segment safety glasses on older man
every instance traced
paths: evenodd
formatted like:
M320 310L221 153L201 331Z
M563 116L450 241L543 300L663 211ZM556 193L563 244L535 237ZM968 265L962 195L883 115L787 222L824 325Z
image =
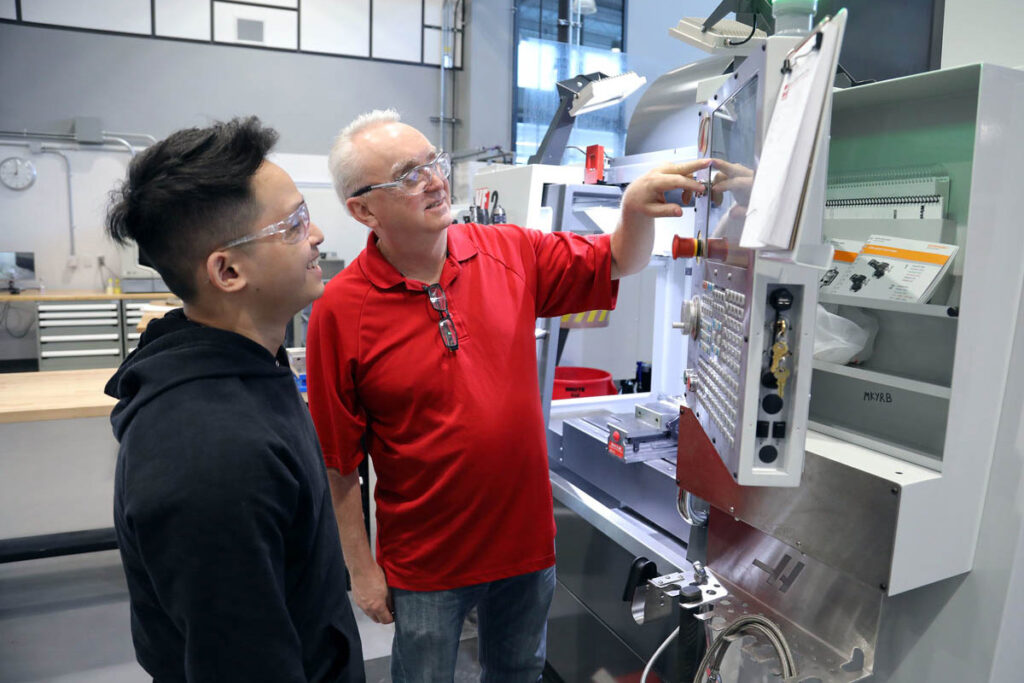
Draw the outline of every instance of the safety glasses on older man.
M280 240L287 244L296 244L306 239L310 231L310 218L308 208L304 200L296 210L284 219L266 227L258 231L230 241L222 245L215 250L222 250L242 245L253 241L280 236Z
M448 310L447 304L446 295L442 287L438 283L424 287L432 307L440 314L439 329L444 345L450 351L454 352L459 348L458 339L458 334L453 321Z
M442 178L447 178L451 171L451 163L450 156L445 152L439 152L430 162L414 167L391 182L369 185L363 187L352 193L350 197L358 197L373 190L394 187L398 188L406 194L411 195L417 195L423 193L425 189L435 174Z

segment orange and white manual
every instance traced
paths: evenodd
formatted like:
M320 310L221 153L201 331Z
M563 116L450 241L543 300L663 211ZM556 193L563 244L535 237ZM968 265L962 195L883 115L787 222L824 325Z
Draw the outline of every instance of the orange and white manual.
M832 263L819 280L819 293L824 293L840 295L846 294L849 287L849 276L859 252L864 245L863 241L834 238L828 240L834 250Z
M927 302L938 285L949 269L959 249L953 245L872 234L863 245L842 281L832 282L839 288L829 288L830 293L862 298L919 303Z

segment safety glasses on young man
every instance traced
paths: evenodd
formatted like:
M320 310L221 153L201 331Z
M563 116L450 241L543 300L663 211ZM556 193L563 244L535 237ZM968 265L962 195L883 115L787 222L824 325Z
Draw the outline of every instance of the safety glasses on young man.
M423 193L425 189L434 175L447 179L451 171L451 163L450 156L444 152L439 152L430 162L414 167L391 182L369 185L363 187L352 193L349 197L357 197L376 189L395 187L400 189L408 195L417 195Z
M310 229L310 218L308 208L304 200L296 210L284 219L266 227L256 232L230 241L220 246L215 250L223 250L258 240L280 236L280 240L287 244L295 244L304 240L308 237Z
M448 310L445 292L439 284L432 284L424 288L427 294L433 308L440 313L439 329L444 345L448 350L453 352L457 350L459 346L458 341L458 334L453 321Z

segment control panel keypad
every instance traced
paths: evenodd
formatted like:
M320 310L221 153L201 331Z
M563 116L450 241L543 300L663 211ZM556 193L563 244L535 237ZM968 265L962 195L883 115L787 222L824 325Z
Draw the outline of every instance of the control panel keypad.
M717 285L705 280L702 285L700 296L700 328L698 338L701 353L697 369L697 395L712 421L732 447L736 439L737 406L739 402L740 383L739 379L745 352L744 328L746 295L742 292Z

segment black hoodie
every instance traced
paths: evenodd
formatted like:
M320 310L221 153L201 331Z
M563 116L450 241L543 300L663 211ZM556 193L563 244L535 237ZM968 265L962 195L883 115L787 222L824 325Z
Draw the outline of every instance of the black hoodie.
M114 522L130 595L132 634L139 663L158 681L364 681L360 640L346 592L344 567L325 469L313 425L295 386L282 349L276 359L265 348L241 335L192 323L178 309L149 325L137 348L108 383L105 391L119 400L110 417L120 448L115 478Z

